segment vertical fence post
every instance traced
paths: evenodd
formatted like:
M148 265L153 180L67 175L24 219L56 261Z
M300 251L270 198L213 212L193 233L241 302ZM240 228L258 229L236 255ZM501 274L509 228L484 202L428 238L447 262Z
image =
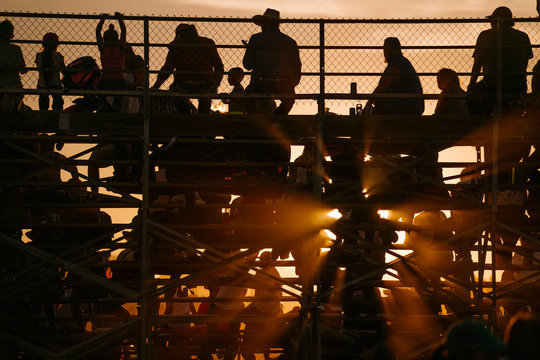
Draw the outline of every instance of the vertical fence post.
M319 23L319 32L320 36L319 47L319 87L318 110L317 123L316 146L315 154L316 156L316 171L313 172L313 196L316 201L320 203L322 193L321 188L323 169L322 157L323 155L323 139L322 135L325 118L325 53L325 23L322 19ZM316 278L317 291L312 312L312 355L310 359L321 360L321 331L320 327L321 321L321 287L320 270ZM320 249L318 249L319 255L320 257Z
M496 28L497 35L496 74L496 101L494 114L493 129L492 164L492 186L491 191L492 195L491 222L491 232L492 288L492 312L491 316L494 322L496 322L496 289L497 285L496 272L496 214L498 207L498 192L499 150L499 128L502 117L502 98L503 94L502 89L502 48L501 19L498 17Z
M141 256L140 261L140 291L141 295L138 306L139 306L140 341L139 346L139 360L146 360L151 358L150 354L149 331L150 328L149 319L151 315L150 310L151 299L149 299L144 295L148 290L150 275L150 269L148 241L148 221L149 197L149 127L150 109L149 86L149 23L148 18L144 18L144 60L145 64L144 81L144 97L143 102L144 106L143 119L143 147L142 162L143 167L142 192L141 227L140 252Z

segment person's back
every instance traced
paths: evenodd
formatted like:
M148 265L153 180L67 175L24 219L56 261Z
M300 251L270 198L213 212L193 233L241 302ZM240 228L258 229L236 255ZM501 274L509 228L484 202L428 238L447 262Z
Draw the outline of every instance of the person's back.
M221 68L222 64L221 60L216 50L216 46L214 41L208 38L199 36L192 41L184 39L177 39L170 43L169 51L169 55L173 60L175 66L174 81L181 83L185 81L202 81L210 83L217 83L216 75L212 74L205 74L197 73L197 71L213 71L217 68ZM193 73L181 73L186 72L193 71Z
M495 9L492 14L487 18L491 20L491 28L480 33L477 39L473 56L474 60L468 92L495 93L497 86L497 76L499 67L498 60L499 49L501 56L501 62L502 90L504 95L516 95L525 94L527 90L526 74L528 62L533 56L530 40L527 34L513 28L515 24L511 10L504 5ZM477 83L478 78L483 71L483 79ZM502 48L498 49L499 40Z
M373 114L380 115L422 115L424 111L424 101L423 97L400 97L401 94L422 95L423 91L421 83L415 69L409 60L403 56L400 40L394 37L389 37L384 40L383 51L385 60L387 65L373 94L395 94L395 96L381 97L376 97L367 101L366 108L370 108L374 104Z
M401 71L399 78L395 84L388 91L389 93L402 94L423 94L421 83L415 69L408 59L403 56L399 56L389 61L388 65L398 67ZM392 100L393 106L386 107L389 113L401 114L420 115L424 112L424 100L421 98L395 98Z
M511 27L504 25L500 27L501 31L501 43L502 47L501 52L502 88L504 93L527 93L527 82L526 75L528 62L532 55L530 40L527 34ZM481 59L484 75L484 80L487 86L496 89L498 63L497 65L497 29L490 29L484 31L479 35L476 48L473 57Z
M253 77L262 76L272 76L279 77L284 75L290 77L293 83L297 84L298 71L299 65L297 59L298 50L296 41L281 32L277 28L271 31L265 31L252 35L249 42L249 46L243 61L244 66L248 69L253 69L252 74Z
M466 92L461 88L458 75L454 70L443 68L439 70L437 77L437 82L440 89L442 90L439 97L434 113L436 115L467 115L469 114L466 102Z
M22 82L19 74L18 67L18 59L22 58L22 53L20 47L16 45L5 42L0 42L0 88L18 88L22 87Z
M35 62L36 66L39 70L39 76L37 85L38 89L62 89L62 84L60 78L60 71L65 68L64 59L63 55L57 51L59 39L57 34L49 32L44 35L42 44L43 44L42 51L36 54ZM49 94L45 93L39 94L39 106L40 110L48 110L49 106ZM61 94L52 94L53 101L52 110L63 110L63 102Z
M262 31L251 36L246 46L246 50L243 59L243 65L248 70L252 70L250 83L246 89L247 94L284 94L279 97L280 105L271 112L275 114L287 115L291 110L295 101L295 87L299 84L301 76L301 63L298 46L295 40L284 34L279 30L280 18L279 11L268 8L263 15L257 15L253 17L253 22L261 27ZM246 113L267 113L272 106L264 99L252 99L246 103Z
M13 38L14 30L13 26L9 20L5 20L0 23L0 88L21 88L22 84L20 74L26 73L26 67L20 46L8 42Z

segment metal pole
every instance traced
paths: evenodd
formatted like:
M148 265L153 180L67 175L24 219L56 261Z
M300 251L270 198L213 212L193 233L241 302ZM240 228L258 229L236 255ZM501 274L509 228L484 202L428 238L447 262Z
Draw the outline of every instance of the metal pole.
M322 19L319 24L320 42L319 47L320 61L320 66L319 70L320 76L320 90L318 102L318 107L316 145L316 170L313 177L313 196L316 201L320 203L322 193L321 188L323 168L322 158L323 142L322 134L326 111L325 106L325 23ZM321 319L321 291L320 270L315 280L317 287L317 292L315 298L315 303L312 307L312 354L311 358L317 360L321 359ZM320 256L320 249L317 250Z
M144 92L143 135L142 172L143 173L142 186L141 232L140 247L140 291L142 295L148 291L150 276L149 245L148 234L149 185L149 132L150 110L149 87L149 22L147 18L144 21L144 59L145 63L144 86ZM144 360L151 359L149 339L149 319L151 316L151 301L145 297L141 297L139 301L140 334L139 355L139 359Z
M499 128L502 117L502 45L501 22L498 18L496 27L497 37L497 58L496 97L496 102L494 114L493 129L492 164L492 186L491 190L492 196L491 221L492 219L491 230L492 274L492 312L491 316L494 322L496 322L496 288L497 284L496 273L496 240L496 214L498 207L497 200L498 190L498 185L499 137Z

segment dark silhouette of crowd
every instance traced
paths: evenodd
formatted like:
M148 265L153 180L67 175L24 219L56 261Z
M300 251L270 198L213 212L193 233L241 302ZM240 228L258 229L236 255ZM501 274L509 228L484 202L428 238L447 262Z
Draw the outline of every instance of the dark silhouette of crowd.
M473 52L473 65L467 90L463 90L458 72L447 67L437 70L437 85L441 91L432 117L423 116L426 102L420 77L397 36L385 38L382 47L386 67L358 119L415 118L442 122L446 129L479 115L482 123L464 137L497 123L500 138L483 143L485 161L464 168L457 184L447 191L438 153L451 144L440 144L439 134L380 151L341 140L326 138L322 149L303 139L304 153L290 165L290 146L276 119L291 113L302 78L301 52L296 40L280 31L280 12L271 8L251 20L262 29L244 43L242 66L226 70L216 43L191 24L179 23L153 84L149 103L126 92L144 88L147 64L128 42L123 14L101 14L95 32L101 67L94 58L82 57L67 64L58 49L62 39L54 32L46 32L36 57L40 111L97 113L112 118L119 114L139 114L149 105L151 114L190 114L201 122L218 112L211 109L225 74L232 91L224 100L230 116L257 115L264 123L266 133L253 136L230 134L212 137L171 134L169 139L150 144L150 205L136 216L122 235L100 202L113 199L101 191L104 179L107 188L133 201L132 193L142 193L143 149L138 135L97 144L91 151L87 177L61 153L64 143L50 135L18 132L24 138L0 143L2 160L21 159L2 170L9 186L0 188L2 202L37 204L31 208L0 209L0 219L12 226L0 229L3 289L0 293L1 317L19 313L25 321L8 320L0 328L2 333L9 329L17 336L43 336L46 332L78 334L130 323L134 313L127 311L128 295L140 290L138 262L145 257L154 273L166 276L170 283L153 289L162 296L150 301L144 311L164 317L153 328L164 359L234 359L237 354L248 360L272 358L271 348L281 348L281 359L295 359L311 315L329 319L321 328L323 346L331 351L322 358L397 359L399 354L440 341L430 359L495 359L504 354L509 360L539 358L536 288L512 287L535 278L529 271L537 269L538 155L537 143L504 141L507 129L524 124L539 113L540 64L533 68L532 93L527 93L527 69L533 54L528 34L516 29L511 9L501 5L489 17L491 28L480 33ZM0 21L0 90L2 121L12 127L25 106L23 93L21 75L28 72L20 46L11 43L16 31L9 20ZM475 285L485 275L474 266L473 249L488 248L486 237L493 246L493 267L504 272L498 281L509 294L495 308L504 323L497 328L476 320L491 295ZM281 298L305 286L312 286L316 279L321 283L310 296L320 304L309 316L303 307L284 314ZM100 90L77 99L71 107L64 109L63 89ZM293 258L297 280L287 283L278 268ZM335 205L342 217L338 220L316 218L311 214ZM22 347L11 343L3 352L14 358L33 359ZM371 193L364 176L373 168L381 173ZM324 240L313 227L323 222L336 238ZM114 175L106 180L100 176L100 168L113 159ZM139 340L128 330L124 336L137 349ZM496 197L499 207L490 214L479 209L491 206ZM435 330L424 337L407 331L425 331L423 325ZM19 250L25 237L33 250L28 253ZM60 321L65 313L71 314L71 329ZM33 225L23 238L23 223L28 218ZM392 211L388 220L379 214L380 208ZM205 269L202 276L193 276L192 267ZM430 316L426 323L414 323L417 316ZM33 290L28 295L16 287L18 283ZM204 285L205 301L194 296ZM117 21L120 33L112 23L103 32L107 20ZM313 203L313 186L322 189ZM503 226L487 230L489 220ZM192 315L201 315L204 321L191 322ZM20 179L35 183L31 186L18 185ZM404 244L398 244L398 232L404 233ZM123 283L119 291L109 281ZM449 213L442 212L452 203L456 205ZM255 244L246 250L237 243ZM141 247L145 235L150 249ZM499 187L485 190L494 180ZM387 286L386 277L397 280ZM310 239L301 245L296 238Z

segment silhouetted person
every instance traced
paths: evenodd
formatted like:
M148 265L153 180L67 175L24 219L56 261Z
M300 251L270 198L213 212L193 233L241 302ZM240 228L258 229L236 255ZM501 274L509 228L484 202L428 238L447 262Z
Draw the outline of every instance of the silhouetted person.
M459 77L455 71L447 68L441 68L437 74L437 81L438 87L442 90L439 96L435 110L433 115L467 115L469 114L466 102L466 92L460 86ZM423 159L419 161L418 173L433 179L442 180L442 170L438 165L438 151L440 150L437 145L438 140L431 138L425 141L423 147L419 145L415 150L415 155L422 156ZM450 120L445 124L448 129L454 128L454 120Z
M266 320L262 322L258 321L251 322L246 320L244 343L252 345L257 349L263 349L266 360L270 359L269 352L269 348L275 344L278 335L276 335L280 327L281 320L276 316L281 313L280 300L282 291L279 286L272 283L262 275L258 275L261 277L256 278L255 295L257 299L248 306L244 311L245 314L249 314L258 315ZM274 265L272 259L271 251L265 251L261 253L258 265L262 271L276 278L282 278ZM256 355L250 352L241 355L247 360L254 360Z
M459 78L457 74L454 70L446 68L441 68L437 74L437 83L441 93L438 99L434 114L437 115L468 115L468 109L466 103L466 92L461 88ZM462 96L460 97L454 97L456 96Z
M513 28L514 24L511 10L503 6L495 9L489 17L491 24L491 28L480 33L478 37L473 55L474 61L468 92L469 109L473 115L490 115L496 102L497 86L497 77L501 76L502 86L502 110L503 120L500 124L499 134L503 137L507 132L507 128L521 127L522 106L518 106L527 91L527 68L529 59L533 56L530 40L527 34ZM522 158L527 157L530 151L530 144L524 142L520 144L506 142L501 136L499 143L498 159L500 162L499 175L499 184L513 184L514 180L511 172L512 162L519 162ZM492 154L491 144L487 143L485 152L488 156ZM477 82L481 70L483 74L483 79ZM501 64L498 64L498 55L500 49ZM497 49L499 39L501 48ZM494 160L488 157L488 161Z
M206 93L216 93L222 79L224 68L223 63L219 55L215 42L208 38L199 35L194 25L181 23L177 26L175 39L169 45L169 49L165 63L162 67L152 88L157 90L168 79L172 71L174 75L174 80L169 89L176 92L201 94ZM198 98L198 113L205 114L210 113L211 102L211 98Z
M508 360L536 359L540 359L540 342L537 340L540 339L540 319L537 314L525 312L521 312L512 317L508 324L505 332L506 350L506 355Z
M499 355L503 349L504 344L500 341L487 329L483 323L473 320L464 320L453 325L449 330L446 336L446 348L448 352L447 359L454 360L497 360Z
M108 30L101 34L102 28L108 14L104 14L98 23L96 30L96 38L100 55L103 73L102 74L102 79L100 83L100 88L104 90L126 90L126 83L124 78L125 66L126 32L126 28L122 14L116 12L115 16L120 26L121 31L120 36L114 28L114 24L110 24ZM111 100L106 98L107 101L103 101L101 110L105 110L120 111L121 103L121 97L115 96Z
M420 80L412 64L403 55L400 42L396 37L389 37L385 39L383 47L385 61L387 65L373 94L413 94L422 95L423 91ZM366 107L374 106L373 114L381 115L386 114L413 115L421 115L424 111L424 101L422 97L414 98L385 97L383 98L376 98L368 101Z
M64 69L65 65L63 55L57 51L59 39L57 34L50 32L44 35L42 43L43 48L41 52L37 53L35 61L36 65L39 70L38 89L62 89L62 85L60 79L60 71ZM52 94L52 110L63 110L63 100L61 94ZM49 94L39 94L39 110L49 110Z
M10 42L14 35L14 28L12 24L9 20L0 21L0 89L5 88L15 88L22 89L22 84L20 74L25 74L27 71L23 55L20 47ZM2 100L1 109L3 111L11 110L14 105L16 109L22 101L24 95L20 94L4 95L0 93L0 99Z
M528 62L533 56L529 35L513 28L515 24L512 18L512 11L507 7L502 6L495 9L492 14L487 18L491 20L491 28L480 33L477 39L473 56L474 60L468 92L473 93L486 93L489 98L486 101L485 108L479 109L470 109L474 113L484 113L488 116L493 106L497 89L497 79L498 71L497 56L498 52L497 25L500 25L501 45L501 67L503 106L509 105L513 98L524 95L527 91L526 75ZM478 82L479 73L483 71L483 79Z
M251 94L281 94L294 96L294 90L301 78L301 64L297 42L279 30L280 16L279 11L272 9L267 9L263 15L257 15L253 17L253 22L261 27L262 32L252 35L249 40L243 60L243 64L246 69L252 70L250 83L245 92ZM294 97L283 97L279 99L281 103L272 113L276 114L288 114L292 108L295 101ZM264 111L261 107L261 101L256 99L249 99L247 106L247 113L259 113Z
M244 77L243 70L239 67L230 68L227 80L228 84L233 87L231 94L240 94L244 93L244 88L241 83ZM245 107L243 99L233 98L235 99L229 99L224 102L228 104L228 112L238 112L242 113L245 112Z

